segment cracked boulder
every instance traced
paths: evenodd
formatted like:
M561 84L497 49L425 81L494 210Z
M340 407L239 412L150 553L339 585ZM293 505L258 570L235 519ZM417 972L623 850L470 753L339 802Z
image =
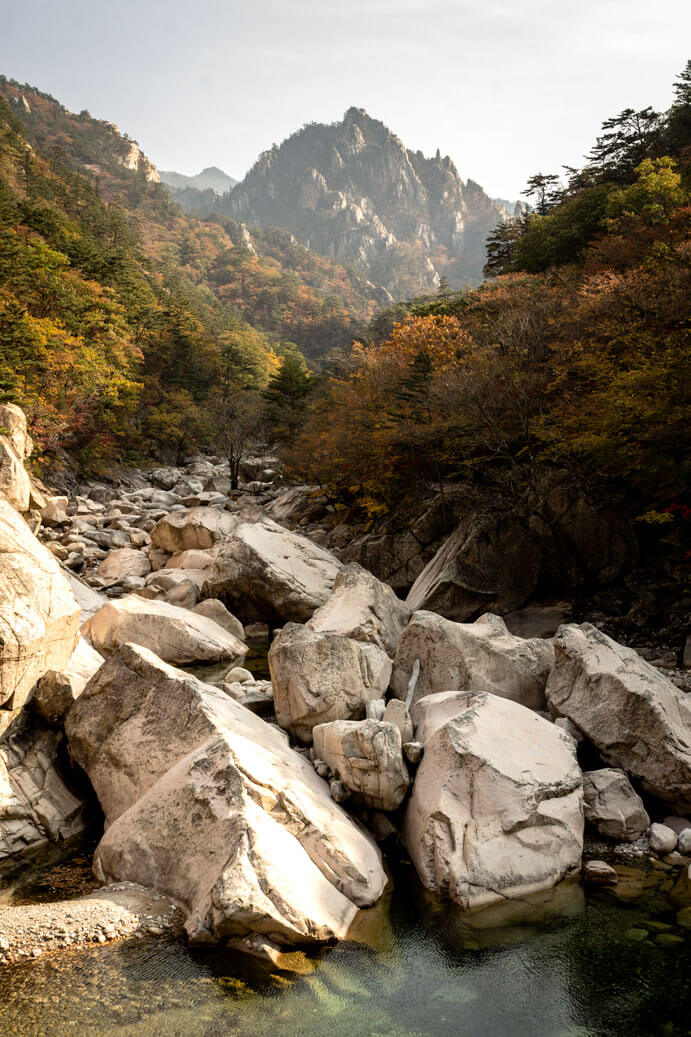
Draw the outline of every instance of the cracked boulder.
M375 644L393 658L398 641L410 618L411 612L409 607L397 597L394 591L356 563L350 563L336 577L330 597L313 615L308 624L312 630L339 634L360 641Z
M127 644L107 660L69 712L66 725L71 752L89 776L106 816L106 831L95 853L95 872L102 881L132 881L167 892L185 910L187 935L195 943L226 942L256 932L280 945L304 944L344 937L360 908L376 903L386 884L380 853L372 839L331 799L328 788L305 758L291 749L285 735L215 688L169 666L144 649Z
M533 592L537 583L541 553L540 540L524 521L514 514L470 511L447 538L413 583L406 600L412 610L431 610L456 621L465 621L482 611L507 612L520 606Z
M403 839L424 886L470 909L519 898L553 886L580 868L583 838L582 783L573 738L526 707L494 695L470 691L456 696L455 709L449 709L450 695L433 696L425 700L424 752L405 813ZM435 699L439 699L439 711L435 718Z
M131 643L148 648L166 662L183 665L196 662L237 661L247 653L247 646L231 633L209 618L165 602L143 598L135 593L108 602L84 624L83 631L98 652L105 656L111 654L124 644Z
M48 842L59 842L77 835L85 829L85 803L74 786L67 766L59 752L64 737L61 732L47 729L39 722L32 726L22 717L0 743L0 859L30 851Z
M13 711L24 705L36 681L48 670L61 670L67 665L78 640L80 610L55 558L33 535L24 521L6 500L0 499L0 553L2 560L0 567L0 708Z
M304 743L312 741L312 729L317 725L337 720L355 720L363 718L368 701L384 698L391 672L391 661L380 647L335 634L316 632L304 625L290 623L283 628L272 643L268 655L277 719L282 727Z
M0 496L4 497L15 510L21 513L26 513L30 509L31 493L31 485L29 477L23 465L22 460L17 454L8 436L0 435Z
M421 611L415 613L399 641L394 663L391 685L394 695L405 700L416 659L420 665L412 702L416 702L427 695L454 690L487 691L534 709L544 708L545 702L545 687L554 659L552 643L538 638L526 639L510 634L501 618L491 614L482 615L475 623L455 623L431 612Z
M244 621L250 618L270 619L277 624L285 622L304 622L327 601L342 566L335 556L304 537L288 530L266 517L254 521L240 521L218 547L213 568L203 589L203 596L220 599Z
M360 721L337 721L317 726L313 731L315 757L325 761L331 770L368 807L386 811L396 810L404 799L409 787L409 777L402 753L401 733L395 723L368 719Z
M561 626L555 639L556 662L545 691L552 714L570 719L596 747L605 763L622 769L639 783L642 789L683 814L691 809L691 702L673 683L631 649L617 643L589 623Z
M23 462L32 454L33 444L29 434L26 416L20 407L11 403L1 403L0 408L0 425L19 459Z

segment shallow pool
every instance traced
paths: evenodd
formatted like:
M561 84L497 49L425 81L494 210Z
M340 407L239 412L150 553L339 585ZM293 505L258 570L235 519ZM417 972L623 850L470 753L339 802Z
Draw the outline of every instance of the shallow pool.
M367 943L343 943L325 953L320 961L303 961L302 976L272 975L227 953L193 953L181 942L142 940L65 953L0 970L0 1033L11 1035L111 1034L164 1035L306 1035L392 1035L510 1035L514 1037L576 1037L582 1035L689 1034L691 1025L691 935L677 920L679 907L668 898L676 874L663 868L623 869L617 896L602 890L587 894L575 883L507 912L493 911L468 921L456 909L429 896L420 887L409 864L400 860L394 867L394 889L380 907L362 915L359 937Z

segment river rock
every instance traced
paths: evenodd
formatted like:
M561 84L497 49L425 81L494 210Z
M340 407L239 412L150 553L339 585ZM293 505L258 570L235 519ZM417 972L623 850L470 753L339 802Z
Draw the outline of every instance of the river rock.
M132 548L125 547L111 550L103 561L99 564L97 572L99 579L103 581L103 586L113 586L120 583L129 577L145 577L151 572L151 566L147 555L142 551Z
M616 886L618 879L616 871L611 865L604 861L598 860L590 860L583 865L583 878L584 882L590 885L605 886Z
M394 698L389 700L385 708L382 719L387 722L395 724L399 730L401 737L403 743L409 743L413 738L414 730L410 714L406 705L403 701Z
M6 500L0 499L0 554L2 561L0 568L0 706L9 710L17 709L25 703L36 681L49 669L61 670L67 665L78 639L80 611L55 558L32 534L24 521Z
M325 761L329 767L367 806L384 811L396 810L404 799L409 785L409 777L402 753L401 733L396 725L385 721L368 720L354 721L340 720L316 726L313 730L314 748L317 757Z
M70 522L67 512L68 502L68 498L64 496L49 496L44 498L44 501L40 509L41 516L41 520L44 526L51 527L58 527L66 525Z
M442 706L439 727L434 720L435 695L423 701L428 716L425 748L405 815L403 839L425 887L450 897L467 909L519 898L554 885L580 867L583 832L581 775L572 738L536 713L512 701L487 693L470 691L459 697L457 715L448 719L448 696L438 696Z
M663 824L655 823L650 826L649 833L649 840L650 848L653 852L661 855L665 855L673 852L677 847L678 837L676 832Z
M59 671L49 671L41 677L37 684L32 701L37 710L46 721L52 724L61 724L69 708L82 692L87 683L103 663L103 657L81 636L65 670Z
M217 599L206 599L194 606L193 611L198 614L210 619L217 623L241 641L245 641L245 631L242 623Z
M268 657L278 723L295 737L306 743L311 741L313 727L330 721L363 718L367 701L382 698L388 685L391 672L391 662L382 649L372 644L361 643L339 635L315 632L303 625L290 623L283 628L271 644Z
M305 622L329 598L336 578L342 568L341 563L330 553L304 537L289 531L267 518L256 521L241 521L218 548L213 569L203 589L203 597L218 597L243 619L247 619L248 606L253 606L255 615L278 624L286 621Z
M0 496L4 497L14 509L21 513L27 512L30 506L31 486L29 477L23 465L22 459L17 454L8 436L0 435Z
M38 721L31 725L24 716L0 742L0 859L34 849L49 841L57 842L79 834L85 828L84 801L75 790L59 752L63 737L61 732L48 729Z
M159 520L151 532L151 545L173 555L190 550L205 550L212 547L233 528L234 518L227 512L208 507L200 507L173 512Z
M618 644L589 623L562 626L555 639L556 662L546 688L549 706L554 715L568 716L595 746L606 763L621 768L638 781L644 790L683 813L691 808L691 704L674 684L630 649Z
M394 695L405 700L415 660L421 665L413 696L414 703L427 695L450 690L467 690L488 691L496 695L516 701L531 708L542 708L545 702L544 690L554 657L552 644L542 639L525 639L510 635L501 617L486 614L473 623L463 624L453 622L431 612L422 611L415 613L399 641L394 663L391 685Z
M110 657L69 712L66 727L73 755L89 775L106 817L106 831L95 853L95 871L102 881L129 880L165 892L185 909L187 935L195 943L221 942L256 931L284 946L344 937L359 908L372 905L387 884L378 849L372 839L332 801L327 787L304 757L290 749L284 734L212 687L165 664L146 650L128 644Z
M177 569L186 569L205 570L209 569L213 566L214 556L210 551L204 551L196 549L191 549L179 553L170 557L166 563L166 568Z
M685 828L691 828L691 821L689 818L672 815L669 815L663 818L663 824L674 831L679 835Z
M153 572L145 578L146 587L152 587L160 591L167 593L182 583L193 582L200 592L208 575L208 570L186 569L176 569L164 568Z
M122 645L129 642L149 648L165 661L183 665L203 661L236 661L246 654L247 646L212 620L162 601L146 599L134 594L106 603L84 626L84 631L98 652L109 656Z
M650 824L650 819L640 798L633 788L627 776L622 770L611 768L583 772L584 818L593 825L601 835L619 842L633 842L646 831Z
M308 624L312 630L339 634L359 641L373 643L393 657L399 638L410 618L410 608L398 598L392 589L357 564L353 562L337 574L330 597L313 615Z

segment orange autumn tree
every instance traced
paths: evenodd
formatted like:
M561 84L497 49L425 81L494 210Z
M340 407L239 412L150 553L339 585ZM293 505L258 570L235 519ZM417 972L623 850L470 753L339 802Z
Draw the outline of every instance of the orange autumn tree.
M313 410L306 430L298 439L287 460L296 472L318 477L321 483L332 488L339 496L347 495L361 503L372 516L386 509L401 479L424 477L440 478L447 444L448 413L441 408L448 400L446 381L462 368L469 350L470 340L456 317L414 317L395 325L389 338L373 348L356 342L346 371L332 379Z

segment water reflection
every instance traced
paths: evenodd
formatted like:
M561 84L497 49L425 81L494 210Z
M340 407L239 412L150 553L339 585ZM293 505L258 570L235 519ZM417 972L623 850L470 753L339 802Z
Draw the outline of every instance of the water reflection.
M298 977L273 974L229 953L192 953L181 943L136 941L34 961L0 972L0 1033L14 1034L253 1035L313 1035L335 1037L377 1034L407 1037L426 1035L502 1035L540 1037L615 1034L689 1033L691 942L663 888L675 879L664 872L640 881L643 898L623 901L605 890L586 897L574 882L524 902L470 916L432 898L419 885L410 866L400 861L394 868L394 893L377 908L363 914L349 941L308 963Z

